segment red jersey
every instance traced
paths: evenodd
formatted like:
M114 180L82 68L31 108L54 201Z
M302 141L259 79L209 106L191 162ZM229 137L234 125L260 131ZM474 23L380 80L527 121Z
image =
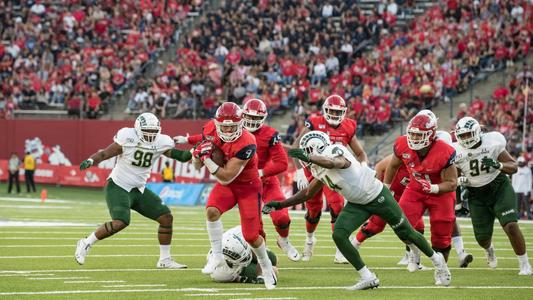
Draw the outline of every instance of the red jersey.
M456 153L454 148L441 139L436 139L432 144L427 154L424 158L420 158L415 150L412 150L408 147L407 136L401 136L397 138L394 147L394 154L403 161L410 176L409 178L410 182L407 184L407 188L416 191L424 193L421 184L415 179L424 179L433 184L437 184L442 182L441 175L441 171L454 163Z
M256 139L257 146L258 168L263 170L263 178L265 179L271 176L277 175L287 170L288 164L288 158L282 145L279 133L273 128L267 125L263 125L253 133Z
M242 183L254 180L259 179L258 168L258 159L256 153L256 149L257 147L255 137L247 131L243 129L242 135L237 140L228 143L221 140L216 131L216 127L212 119L205 124L201 135L190 136L188 139L190 144L195 144L203 139L206 140L210 140L224 152L224 163L235 157L242 160L249 160L242 171L231 183Z
M407 170L406 166L402 164L397 171L392 181L389 189L394 192L394 197L397 201L398 200L400 199L403 192L410 181L409 177L409 173Z
M332 143L348 146L350 142L356 133L357 124L355 120L346 118L342 121L338 127L332 127L326 120L324 116L309 117L305 122L305 126L311 130L316 130L327 133Z

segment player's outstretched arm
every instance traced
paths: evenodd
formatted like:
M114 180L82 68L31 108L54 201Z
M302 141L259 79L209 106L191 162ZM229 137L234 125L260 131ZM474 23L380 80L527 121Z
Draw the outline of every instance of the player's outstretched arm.
M309 158L310 162L324 168L329 169L345 169L350 167L351 163L352 162L348 161L344 156L329 157L318 155L310 155Z
M278 210L282 209L286 207L290 207L304 202L312 198L318 191L322 189L323 183L314 178L309 185L309 186L283 201L277 202L279 201L273 201L265 204L263 208L263 213L267 214L274 210Z
M403 161L398 157L394 154L393 153L389 163L385 171L385 175L383 181L384 185L390 186L391 183L395 175L400 167L403 163Z
M361 145L359 143L355 135L352 138L349 143L349 147L351 148L355 155L357 160L361 163L368 164L368 158L366 153L363 149Z
M166 151L162 154L170 158L177 160L181 162L185 162L189 161L192 157L192 156L191 152L187 150L170 149Z
M103 161L116 156L122 154L122 146L116 143L112 143L106 148L102 150L100 150L94 154L89 158L83 161L80 165L80 170L83 170L88 168L92 166L92 165L96 165Z
M379 180L383 182L384 180L386 170L392 158L392 153L381 160L376 164L374 169L375 169L376 174L375 177Z

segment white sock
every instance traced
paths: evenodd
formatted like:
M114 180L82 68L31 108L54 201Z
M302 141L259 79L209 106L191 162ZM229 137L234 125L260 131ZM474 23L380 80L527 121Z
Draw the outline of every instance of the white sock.
M288 237L283 237L279 236L279 240L285 243L289 243L289 241Z
M307 232L307 235L306 242L311 242L314 236L314 232Z
M440 265L442 262L442 261L438 259L439 255L438 257L437 252L434 252L432 256L428 257L432 260L434 266Z
M258 263L260 264L262 270L271 270L272 268L272 264L268 256L266 249L265 242L263 241L261 245L259 247L255 248L252 247L252 251L253 251L257 258Z
M97 236L96 238L95 232L92 232L85 240L86 243L91 245L95 244L98 240Z
M171 257L170 253L170 249L171 245L160 245L160 256L159 260L163 260Z
M356 239L358 238L354 237L352 240L351 238L351 242L354 247L358 248L361 244L361 242Z
M517 257L520 263L523 264L527 264L529 263L528 258L527 252L522 255L517 255Z
M464 248L462 236L454 236L456 237L452 237L452 244L456 251L457 255L460 255L464 253Z
M221 221L222 220L218 220L213 222L207 221L206 220L207 229L210 241L212 252L215 255L222 255L222 245L223 225Z
M371 271L365 266L359 270L358 271L362 279L365 279L373 277L373 275Z
M494 247L492 243L491 244L489 247L490 248L485 249L485 250L487 253L491 251L494 252Z

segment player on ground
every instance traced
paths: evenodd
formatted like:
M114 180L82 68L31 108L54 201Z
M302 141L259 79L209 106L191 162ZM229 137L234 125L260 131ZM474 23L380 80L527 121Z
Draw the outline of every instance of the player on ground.
M262 183L259 177L257 165L256 144L254 136L247 131L243 130L242 117L242 111L235 103L225 102L217 110L214 121L215 129L210 126L204 127L203 135L204 139L196 148L193 153L193 159L204 165L212 175L216 177L217 181L210 194L206 204L207 226L212 253L206 265L201 272L205 274L211 274L216 268L225 264L222 248L223 225L220 219L221 215L238 204L243 235L245 240L252 246L252 250L256 256L261 267L266 289L274 289L277 283L275 274L267 254L260 212L261 206ZM215 145L224 152L224 166L219 166L211 158L211 154Z
M457 170L453 164L455 157L455 149L440 139L436 139L436 125L433 119L425 115L418 115L410 120L407 130L407 135L398 137L394 146L394 154L386 171L384 182L389 187L395 174L403 163L406 167L410 176L410 181L402 195L399 204L412 225L416 225L426 209L429 211L432 248L442 253L447 260L451 246L451 235L455 218L455 192L457 184ZM407 269L412 272L418 270L419 263L415 260L416 255L410 255L410 261ZM412 252L417 253L419 249L411 248Z
M256 137L259 174L261 178L263 187L263 202L266 203L273 201L281 201L285 199L277 175L287 170L288 164L288 158L282 145L279 134L274 128L263 124L267 116L267 110L265 105L260 99L250 99L243 106L243 126ZM297 250L290 242L288 237L291 220L288 213L288 209L283 209L270 214L272 221L279 235L277 243L291 261L298 261L301 257Z
M215 281L225 283L233 282L244 283L263 284L264 280L261 273L261 269L257 262L257 259L253 253L250 246L245 242L240 226L237 226L225 232L222 237L223 254L226 262L225 264L216 268L210 276ZM277 257L273 252L267 249L268 256L273 266L274 271L278 276L277 261ZM208 259L212 254L212 250L208 254Z
M496 217L509 239L514 251L518 258L520 270L518 275L532 275L532 269L527 256L525 240L517 222L517 203L515 194L507 174L513 174L517 172L517 164L506 150L506 139L500 132L492 132L481 134L481 129L479 123L471 117L464 117L457 122L455 133L458 141L454 145L457 152L456 165L462 175L459 179L460 184L468 189L469 209L476 240L481 247L485 249L488 265L492 268L496 268L497 261L491 240L493 231L494 221Z
M314 178L308 187L283 202L271 202L264 205L263 212L268 213L273 209L279 209L301 203L311 198L325 185L342 194L348 202L341 212L334 226L333 240L342 253L361 275L361 280L347 289L354 290L360 290L372 288L379 286L379 281L375 274L369 271L362 260L357 249L352 245L349 239L350 234L372 215L377 215L387 221L400 239L413 247L415 245L434 262L435 270L435 285L449 285L452 278L442 254L435 252L421 234L415 231L407 221L405 216L387 188L379 180L374 177L375 172L367 166L360 163L345 146L332 144L327 135L318 131L311 131L303 136L300 142L300 149L290 149L289 155L296 158L309 165Z
M99 151L81 163L80 170L86 169L107 159L118 156L117 162L109 176L105 190L107 204L112 220L103 224L86 238L79 239L74 257L80 265L84 264L89 249L98 241L111 236L127 227L130 222L130 208L142 215L159 223L158 236L160 247L160 257L156 267L161 268L181 269L188 267L177 263L171 258L170 251L173 217L169 209L156 194L145 188L146 182L149 177L152 164L162 155L184 162L191 159L191 152L174 149L174 143L168 135L160 134L161 129L159 120L151 113L143 113L136 119L134 128L121 128L114 137L114 142L105 149Z
M356 137L356 131L357 125L356 121L345 117L347 107L343 98L337 95L331 95L325 99L323 106L323 115L309 118L305 123L306 127L302 132L300 136L312 130L320 131L325 133L329 136L332 143L343 145L351 149L360 163L367 164L368 160L366 154L360 145ZM327 204L329 207L331 218L332 229L340 211L344 206L344 198L339 194L325 186L322 191L317 192L311 200L306 202L307 213L305 214L307 237L302 257L303 262L311 259L316 241L314 233L320 220L323 204L323 192L325 195ZM296 171L295 178L299 189L301 190L307 186L312 178L311 171L301 168ZM348 263L337 248L334 260L335 263ZM300 139L299 137L293 145L297 149ZM300 163L296 163L297 168Z

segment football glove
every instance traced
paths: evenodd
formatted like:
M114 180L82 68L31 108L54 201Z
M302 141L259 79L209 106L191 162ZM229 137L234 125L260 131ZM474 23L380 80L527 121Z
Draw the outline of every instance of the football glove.
M294 158L298 159L307 163L310 162L309 156L301 149L291 149L288 151L288 155Z
M463 206L463 202L461 202L455 205L455 214L458 215L465 215L465 216L469 214L469 209L467 207Z
M211 141L203 141L195 148L192 154L196 159L198 159L202 161L206 158L211 156L213 149L213 145Z
M270 214L272 211L281 209L281 204L280 202L272 201L273 202L266 203L262 209L262 213L265 214Z
M189 135L187 132L186 136L177 136L173 137L174 142L177 144L188 144L188 139Z
M458 180L457 182L459 186L463 186L467 184L468 184L469 181L467 177L465 176L460 176L459 178L458 176Z
M500 162L493 159L492 158L484 157L482 160L482 165L489 167L492 167L496 169L500 169L502 168L502 164Z
M428 180L424 179L417 179L417 180L422 186L422 190L427 193L431 193L435 194L438 193L439 190L438 185L434 184L431 184Z
M84 170L92 166L94 162L93 159L90 158L85 160L80 164L80 170Z
M302 190L306 188L309 184L309 182L307 178L304 173L304 169L298 169L295 174L294 180L296 181L298 190Z

